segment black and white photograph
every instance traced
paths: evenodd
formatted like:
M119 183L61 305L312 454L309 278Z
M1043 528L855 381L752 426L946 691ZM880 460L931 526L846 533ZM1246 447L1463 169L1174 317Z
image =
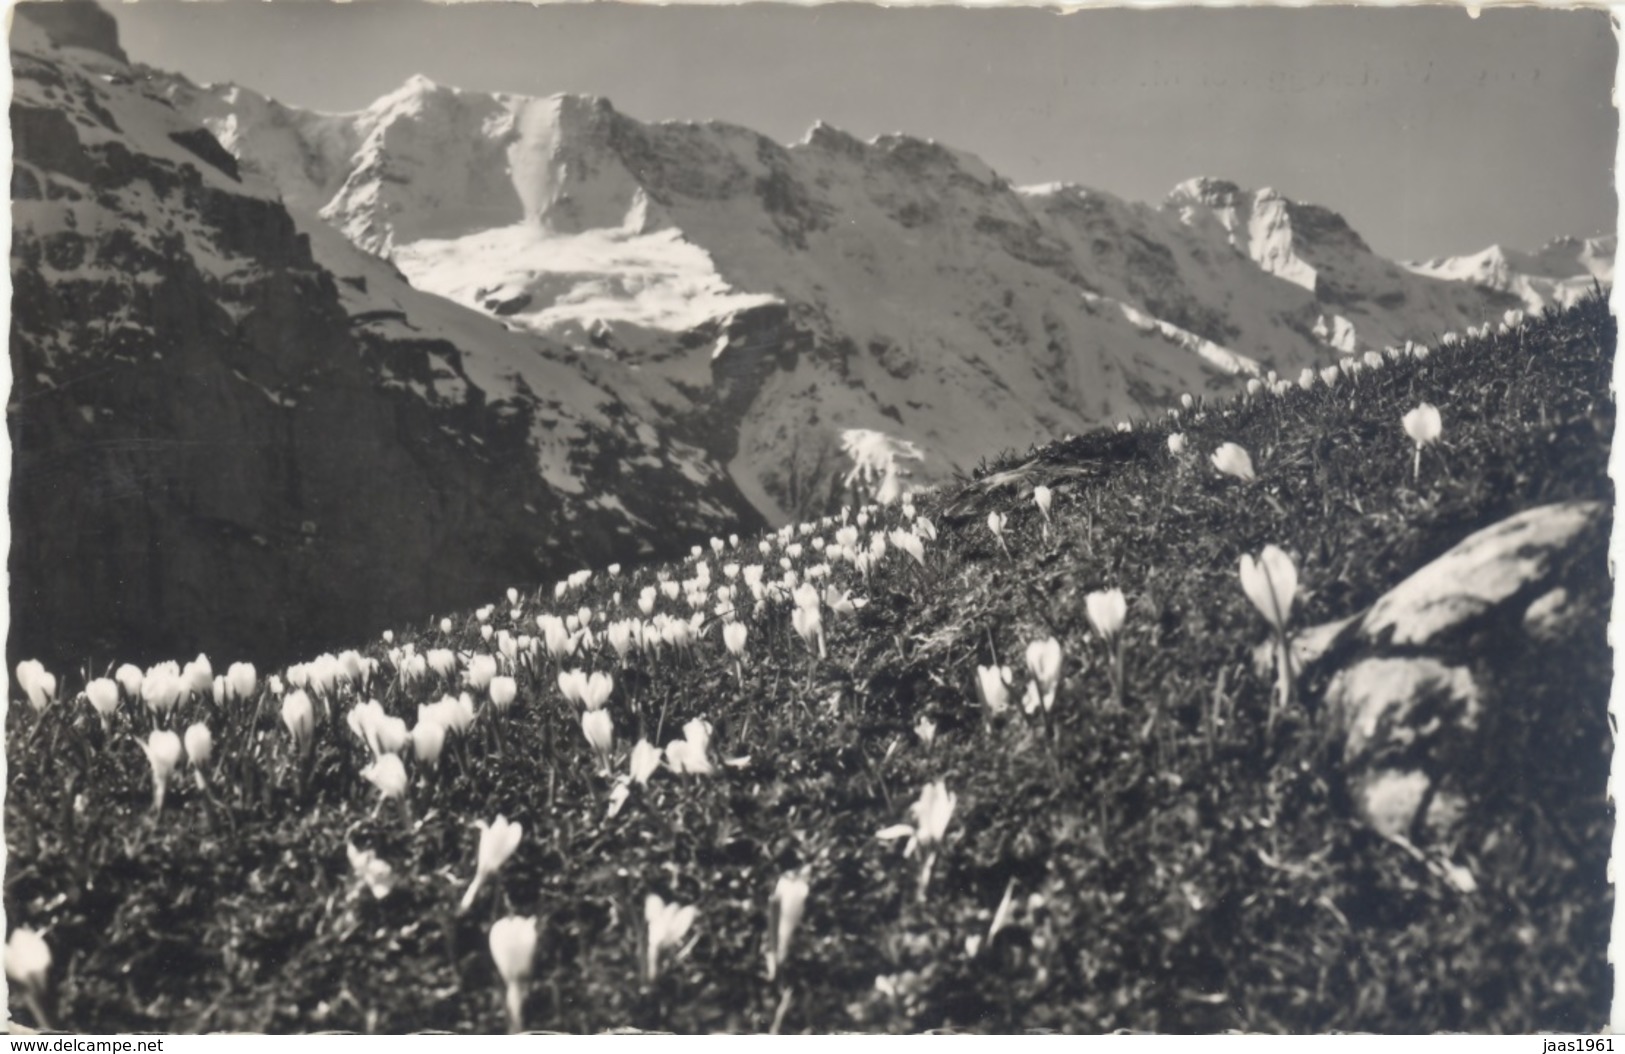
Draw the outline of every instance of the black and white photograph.
M21 0L10 12L9 569L4 727L4 959L11 1034L1557 1034L1599 1037L1612 1015L1611 582L1617 37L1608 10L1529 7L1108 8L275 0Z

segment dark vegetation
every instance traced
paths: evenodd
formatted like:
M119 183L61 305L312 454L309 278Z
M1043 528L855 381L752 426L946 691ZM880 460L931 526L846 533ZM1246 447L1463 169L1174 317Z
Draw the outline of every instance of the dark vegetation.
M309 787L299 788L276 701L184 704L172 727L208 720L218 760L207 797L182 773L155 817L143 742L154 718L127 701L107 736L73 681L42 715L14 702L9 713L5 904L10 923L42 929L54 955L46 1013L73 1030L501 1030L502 989L486 944L491 922L505 914L536 915L541 937L524 1016L531 1029L729 1031L781 1030L1590 1031L1606 1022L1612 984L1604 957L1614 896L1607 883L1610 656L1601 623L1526 679L1527 712L1455 845L1429 848L1473 870L1478 890L1465 894L1349 817L1311 690L1267 732L1269 684L1250 659L1268 629L1238 587L1237 558L1274 542L1295 556L1301 575L1297 629L1352 614L1474 530L1532 505L1581 496L1610 502L1612 320L1599 297L1563 314L1324 386L1184 414L1190 453L1172 457L1161 422L1080 437L988 466L988 476L1037 459L1008 483L918 497L939 532L922 568L893 548L866 583L844 564L834 577L869 603L853 616L824 614L829 658L813 660L781 602L751 621L742 685L712 623L689 658L634 656L623 670L607 646L564 666L614 670L619 772L640 733L663 745L695 716L713 721L714 777L660 773L606 820L608 792L544 651L519 674L519 701L504 716L488 711L434 773L413 770L410 828L357 774L369 757L340 715L320 724ZM920 859L875 832L905 821L923 785L940 778L958 801L924 899L916 896ZM500 597L492 624L534 634L534 615L586 607L624 619L659 567L595 577L565 602L531 592L516 629ZM690 945L651 986L640 975L646 893L699 907ZM768 899L780 874L805 867L812 890L788 963L767 981ZM1067 654L1052 730L1020 713L1026 643L1054 634ZM1125 705L1112 704L1104 646L1089 632L1083 596L1113 586L1127 593ZM466 914L456 909L476 865L477 821L503 814L526 827L519 849ZM362 650L384 661L370 694L410 723L445 683L402 690L378 641ZM1425 399L1443 411L1444 440L1424 454L1418 483L1399 416ZM997 658L1016 670L1011 711L993 718L977 700L976 668ZM400 631L395 642L485 652L476 618L460 617L447 640L436 625ZM345 843L375 850L399 879L383 901L357 885ZM1246 485L1215 473L1207 454L1227 440L1251 451L1259 480ZM750 538L710 565L765 563L775 579L782 546L764 560ZM1030 486L1047 480L1056 497L1047 541ZM1009 888L1009 925L971 955ZM1008 558L985 525L990 510L1007 513ZM938 726L929 750L912 730L922 715ZM12 1014L37 1024L14 993Z

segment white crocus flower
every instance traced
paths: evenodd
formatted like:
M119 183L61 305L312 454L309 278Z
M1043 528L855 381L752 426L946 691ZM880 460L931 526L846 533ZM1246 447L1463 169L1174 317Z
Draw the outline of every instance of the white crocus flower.
M52 961L50 949L43 938L36 930L26 927L17 927L13 932L5 947L5 970L7 978L22 987L41 994L45 989L48 971Z
M138 667L132 664L122 664L115 673L114 678L130 700L134 701L142 698L142 683L144 678L143 671Z
M774 944L767 960L767 974L770 981L775 979L780 966L787 960L793 937L802 920L810 888L806 879L796 874L785 874L779 878L770 901L770 928L774 935Z
M189 764L196 769L201 769L207 766L212 754L213 736L206 724L198 721L187 728L184 735L184 748Z
M629 762L631 779L639 785L644 785L657 769L661 760L661 750L645 740L640 740L632 749Z
M304 690L296 690L286 696L281 707L281 718L301 753L308 752L312 746L315 716L314 708L308 695Z
M358 850L352 843L347 843L347 856L358 881L366 886L375 899L382 900L393 891L395 879L392 866L378 858L374 852Z
M1257 560L1248 553L1240 558L1240 577L1244 593L1274 629L1278 664L1277 697L1280 706L1289 706L1295 689L1290 643L1287 628L1297 589L1298 571L1290 556L1273 544L1265 547ZM1276 708L1272 705L1269 716L1272 728Z
M646 899L645 916L648 931L646 950L646 978L651 984L659 977L661 953L680 946L696 919L697 909L693 906L681 906L675 903L667 904L659 895L650 893Z
M977 685L982 701L992 713L1002 713L1009 707L1009 689L1012 683L1012 672L1008 666L977 666Z
M610 767L610 756L613 749L614 737L613 721L607 709L589 709L582 714L581 723L584 736L599 759L602 768L607 772Z
M254 695L257 685L257 671L252 664L239 662L231 664L225 676L228 698L239 702L245 701Z
M1008 558L1013 560L1004 537L1004 529L1008 520L1005 515L995 510L989 512L987 519L988 528Z
M57 681L54 675L50 674L39 660L26 660L19 663L16 669L16 683L35 710L42 710L55 699L57 690Z
M1034 679L1025 704L1028 713L1032 713L1040 703L1046 714L1053 708L1064 658L1061 646L1055 638L1051 637L1029 643L1025 653L1027 666Z
M85 689L86 698L98 714L104 726L108 723L117 709L120 699L119 684L110 678L100 678L89 682Z
M476 874L461 901L461 910L466 911L471 907L480 889L486 881L497 873L516 850L523 836L523 827L520 823L509 821L500 814L495 820L489 823L483 820L477 821L475 825L481 832L477 855Z
M599 711L608 701L612 693L614 684L613 677L607 672L598 671L593 673L581 682L579 700L588 711Z
M1098 634L1109 640L1116 637L1121 631L1126 617L1126 601L1121 589L1092 592L1086 596L1086 609L1089 620Z
M1236 443L1226 442L1217 449L1212 456L1212 463L1219 472L1246 481L1255 479L1254 469L1249 453Z
M671 741L665 749L666 762L675 774L710 775L715 771L708 757L709 740L711 732L709 724L702 719L696 718L684 725L684 739Z
M154 812L162 810L169 780L185 755L181 737L172 731L157 729L151 732L146 743L142 745L151 766L154 783Z
M417 760L433 767L437 765L445 744L446 728L440 721L430 718L425 718L420 715L420 719L412 730L411 735L414 753Z
M489 934L490 951L505 988L505 1004L510 1031L516 1033L523 1031L523 1003L531 975L538 939L536 919L532 917L507 916L494 923Z
M911 807L914 824L898 824L878 832L877 837L887 840L907 836L909 840L904 851L905 857L910 856L918 849L923 855L918 891L922 901L925 897L938 848L942 844L957 801L956 796L947 790L945 781L937 780L923 788L920 797Z
M1413 481L1419 477L1420 457L1424 447L1438 441L1442 431L1442 421L1439 411L1431 404L1423 402L1403 416L1402 423L1404 429L1415 445L1415 457L1413 463Z

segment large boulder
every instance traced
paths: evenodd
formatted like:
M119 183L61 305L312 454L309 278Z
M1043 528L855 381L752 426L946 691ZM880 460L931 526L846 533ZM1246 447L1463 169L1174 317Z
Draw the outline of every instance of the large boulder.
M1611 513L1600 501L1572 501L1532 508L1478 531L1394 587L1361 615L1297 633L1292 651L1300 674L1309 685L1322 685L1323 720L1332 755L1340 763L1351 807L1364 822L1383 835L1419 841L1449 840L1473 805L1475 794L1494 780L1515 780L1515 766L1529 762L1527 740L1560 733L1540 726L1563 716L1531 712L1531 686L1572 691L1580 667L1607 653L1601 641L1611 593L1606 555Z

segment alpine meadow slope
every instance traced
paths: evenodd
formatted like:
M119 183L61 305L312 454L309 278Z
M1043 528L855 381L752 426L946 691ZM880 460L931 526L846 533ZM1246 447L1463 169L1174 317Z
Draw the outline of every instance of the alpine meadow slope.
M399 625L357 650L257 672L226 653L105 677L23 663L9 719L6 900L16 1020L83 1031L720 1031L1595 1032L1609 1014L1609 646L1613 317L1596 296L1521 324L1329 369L1294 382L996 459L964 484L739 540L719 537L680 561L582 570L541 589L519 581L458 616Z

